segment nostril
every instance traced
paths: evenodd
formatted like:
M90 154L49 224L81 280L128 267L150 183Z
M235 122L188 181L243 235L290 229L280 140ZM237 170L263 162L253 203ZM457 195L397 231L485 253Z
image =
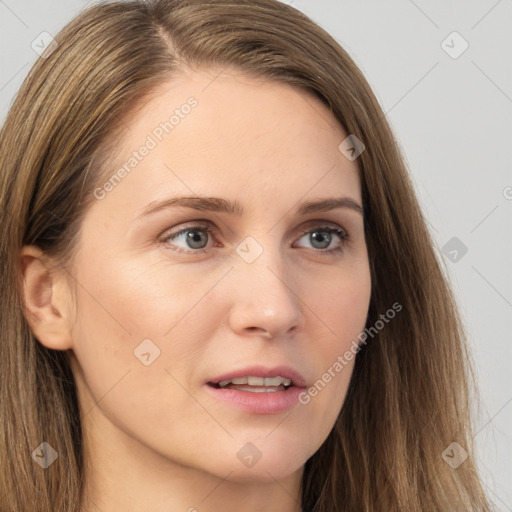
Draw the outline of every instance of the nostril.
M257 327L248 327L247 330L256 334L260 334L260 335L270 339L272 336L269 331L263 328Z

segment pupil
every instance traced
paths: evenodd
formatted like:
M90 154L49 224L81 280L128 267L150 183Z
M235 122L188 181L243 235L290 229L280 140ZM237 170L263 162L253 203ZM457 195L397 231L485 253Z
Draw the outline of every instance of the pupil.
M331 235L325 231L316 231L311 234L312 242L312 244L314 247L323 249L329 246L331 241ZM319 247L314 243L320 242L321 245L324 241L328 241L327 242L324 246ZM323 232L326 235L322 235Z
M201 243L205 237L204 232L200 231L190 231L188 232L187 233L187 242L191 248L202 248L205 246L201 246Z

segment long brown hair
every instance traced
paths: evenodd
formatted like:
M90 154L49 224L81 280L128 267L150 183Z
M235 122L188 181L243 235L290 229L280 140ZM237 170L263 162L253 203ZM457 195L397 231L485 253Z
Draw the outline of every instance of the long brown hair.
M371 268L372 292L367 327L374 326L380 315L398 301L403 310L358 352L348 393L337 422L322 447L306 462L302 485L303 510L319 512L344 511L491 511L475 468L470 420L470 387L474 381L466 345L466 337L447 278L438 259L403 160L385 116L362 73L334 39L298 10L274 0L156 0L107 2L84 11L56 36L56 44L36 62L14 101L0 135L0 224L4 233L1 239L0 358L2 368L0 380L0 507L3 512L79 512L84 463L78 399L66 352L49 350L36 341L24 317L19 255L22 245L37 245L64 265L71 260L77 233L108 155L106 144L115 144L126 117L157 85L178 75L182 65L200 68L233 66L249 74L306 88L322 100L349 134L353 134L365 144L365 151L358 157L365 214L365 231ZM57 451L58 459L45 470L35 463L31 454L44 441ZM441 455L454 441L470 454L456 469Z

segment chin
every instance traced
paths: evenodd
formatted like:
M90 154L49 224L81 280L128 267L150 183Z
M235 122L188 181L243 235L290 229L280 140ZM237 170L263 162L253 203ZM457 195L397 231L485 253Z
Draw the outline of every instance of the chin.
M248 442L243 444L241 448L236 450L234 460L231 455L226 455L225 460L230 462L226 466L226 471L223 476L231 472L228 480L240 482L256 481L264 483L284 479L301 470L308 459L314 452L304 451L304 446L299 446L295 443L287 446L282 443L276 444L277 443L268 442L254 443ZM299 453L297 448L303 449Z

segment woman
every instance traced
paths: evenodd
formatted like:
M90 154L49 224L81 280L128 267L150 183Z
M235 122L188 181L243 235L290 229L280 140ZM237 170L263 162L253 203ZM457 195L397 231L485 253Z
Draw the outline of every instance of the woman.
M471 375L464 334L450 288L443 275L400 153L383 113L359 69L333 39L298 10L273 0L241 1L159 0L109 3L92 7L70 23L36 63L14 102L0 136L2 251L1 343L2 511L230 510L237 506L247 511L490 511L472 455L468 389Z

